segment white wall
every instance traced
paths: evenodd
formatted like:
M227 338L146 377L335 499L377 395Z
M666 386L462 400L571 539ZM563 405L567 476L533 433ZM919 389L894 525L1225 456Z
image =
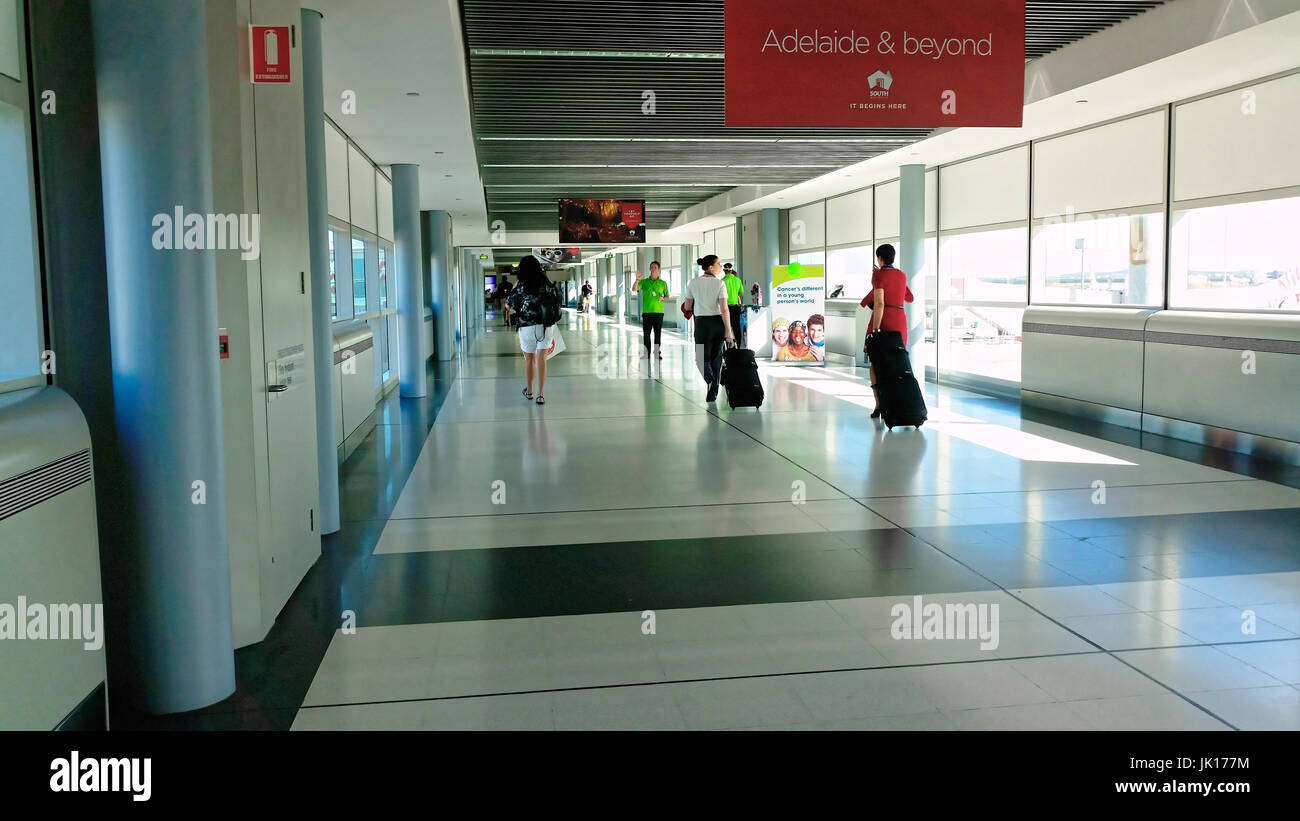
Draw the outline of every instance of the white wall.
M1034 218L1108 210L1130 209L1163 203L1165 191L1165 157L1166 115L1162 110L1033 143Z
M792 254L804 250L822 248L825 243L825 210L824 201L817 202L791 209L789 213L790 236L789 249ZM802 222L802 232L796 229L796 222Z
M378 224L376 204L376 170L355 147L349 144L348 149L348 175L352 225L372 233L377 233Z
M376 176L378 227L377 233L380 237L389 241L394 242L392 182L381 173ZM394 299L391 304L396 304Z
M1185 200L1300 185L1300 73L1176 106L1174 110L1174 200Z
M324 122L327 174L328 214L349 223L350 221L348 162L348 144L346 139L333 125Z
M970 160L940 167L940 184L943 195L939 203L939 230L948 231L978 226L1026 220L1028 215L1028 146L1018 146L1010 149Z
M866 244L872 242L873 218L873 192L871 187L863 190L827 200L826 205L826 245L831 246L853 243Z

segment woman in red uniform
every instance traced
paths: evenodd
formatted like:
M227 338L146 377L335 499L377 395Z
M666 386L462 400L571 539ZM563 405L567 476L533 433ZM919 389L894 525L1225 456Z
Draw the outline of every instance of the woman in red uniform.
M871 292L859 303L863 307L872 307L872 315L868 333L878 331L896 331L901 333L903 344L907 343L907 318L903 303L915 300L907 285L907 274L893 266L896 254L894 247L889 244L883 244L876 249L877 267L873 268ZM876 407L871 415L872 419L880 417L880 400L876 394ZM873 386L876 381L874 367L869 367L869 375Z

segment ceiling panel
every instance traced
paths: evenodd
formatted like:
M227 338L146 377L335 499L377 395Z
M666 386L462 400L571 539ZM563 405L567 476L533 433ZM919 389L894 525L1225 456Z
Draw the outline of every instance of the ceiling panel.
M642 0L636 4L598 3L570 0L461 0L461 17L469 57L473 131L490 220L503 219L516 230L550 230L556 226L555 200L568 196L646 199L648 227L667 228L681 210L741 184L795 184L926 138L932 131L925 129L725 128L723 0ZM1156 6L1164 0L1026 0L1026 59L1037 57ZM646 91L654 92L654 114L643 113Z

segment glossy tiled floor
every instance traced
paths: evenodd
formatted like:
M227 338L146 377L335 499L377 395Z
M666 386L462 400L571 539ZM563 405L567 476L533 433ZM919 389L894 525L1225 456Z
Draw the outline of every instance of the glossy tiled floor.
M372 480L345 483L345 532L365 549L342 574L337 606L357 614L355 632L336 631L291 723L295 729L641 728L1082 729L1300 729L1300 490L1021 418L1015 404L927 384L930 420L922 429L888 432L868 418L873 402L864 379L849 368L764 367L767 401L761 411L706 404L690 344L669 334L663 363L638 360L639 327L568 313L563 329L569 350L551 362L544 407L525 402L514 334L498 327L474 341L421 446L407 424L399 457L411 472L385 471L377 448ZM893 607L923 602L997 609L997 640L893 637Z

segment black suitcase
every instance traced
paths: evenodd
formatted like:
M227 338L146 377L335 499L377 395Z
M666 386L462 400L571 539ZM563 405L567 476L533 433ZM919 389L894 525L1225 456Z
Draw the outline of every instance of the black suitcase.
M754 351L746 348L730 347L723 354L723 365L720 381L726 393L728 404L733 409L737 407L761 407L764 399L764 392L760 379Z
M879 398L882 418L888 428L899 426L913 426L918 428L929 418L921 389L912 371L909 357L899 332L877 332L867 339L868 358L875 372L875 381L873 385Z

